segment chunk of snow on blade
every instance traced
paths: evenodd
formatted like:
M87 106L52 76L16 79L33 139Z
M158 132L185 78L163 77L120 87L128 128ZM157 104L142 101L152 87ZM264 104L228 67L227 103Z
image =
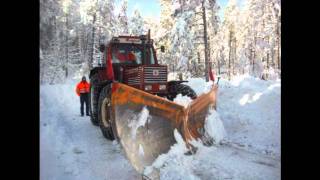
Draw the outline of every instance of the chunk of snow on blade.
M141 144L139 144L139 154L140 156L144 156L144 152L143 148Z
M141 112L138 116L136 116L132 119L128 125L131 129L131 135L134 140L136 137L136 135L138 128L142 126L143 127L149 118L149 122L151 119L151 117L149 117L149 111L146 106L144 106Z
M223 123L220 118L218 113L214 110L210 110L205 122L205 130L212 139L213 137L214 142L217 144L219 144L222 139L226 136L226 132Z
M178 94L176 98L175 97L174 102L183 106L186 108L187 108L187 107L192 101L192 99L191 98L187 96L183 96L180 94Z

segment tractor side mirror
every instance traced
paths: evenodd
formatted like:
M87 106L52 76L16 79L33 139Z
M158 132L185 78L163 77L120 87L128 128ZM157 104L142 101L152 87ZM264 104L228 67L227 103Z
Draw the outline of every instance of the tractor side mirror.
M99 48L100 52L104 52L105 48L105 45L103 44L101 44Z
M163 45L159 48L161 48L161 52L165 52L165 47Z

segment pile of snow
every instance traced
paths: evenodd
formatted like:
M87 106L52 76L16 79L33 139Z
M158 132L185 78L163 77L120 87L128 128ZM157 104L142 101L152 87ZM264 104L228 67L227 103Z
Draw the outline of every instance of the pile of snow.
M226 132L222 121L220 118L218 113L213 109L214 110L209 111L209 114L205 121L205 132L213 139L215 144L219 144L223 139L226 135Z
M280 80L268 81L261 80L250 76L240 76L231 81L230 82L222 79L219 87L217 109L228 134L228 141L241 147L262 153L270 154L280 158L280 129L281 109L280 96L281 82Z

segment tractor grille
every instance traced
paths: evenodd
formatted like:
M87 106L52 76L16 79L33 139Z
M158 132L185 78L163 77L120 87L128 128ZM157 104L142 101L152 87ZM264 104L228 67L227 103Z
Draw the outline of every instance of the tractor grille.
M124 81L129 85L138 85L142 83L148 83L152 84L157 83L166 83L167 81L167 67L165 66L141 66L139 67L129 67L125 69L124 74ZM144 79L144 80L142 79L143 77Z
M150 66L152 67L144 67L144 82L147 83L166 83L167 81L167 67L165 66L160 66L154 67Z
M132 68L125 70L125 75L127 82L128 85L136 85L140 84L141 80L141 73L142 67L137 67L139 68Z

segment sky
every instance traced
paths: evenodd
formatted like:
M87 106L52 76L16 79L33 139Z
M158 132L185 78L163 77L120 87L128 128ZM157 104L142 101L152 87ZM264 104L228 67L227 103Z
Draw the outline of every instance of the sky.
M128 17L130 17L132 16L135 9L138 9L142 17L147 18L145 17L149 17L154 18L159 20L160 18L160 13L161 9L159 0L127 0L128 2ZM115 12L117 13L119 11L121 4L122 0L116 0L115 2L116 8Z
M161 9L159 0L128 0L128 15L129 17L133 15L134 10L137 8L140 12L141 16L145 18L148 17L154 18L158 20L160 19L160 13ZM220 6L220 10L218 14L220 17L222 21L223 18L223 12L229 0L217 0L218 5ZM122 0L116 0L116 12L119 10L120 6ZM243 5L245 0L238 0L241 5Z

